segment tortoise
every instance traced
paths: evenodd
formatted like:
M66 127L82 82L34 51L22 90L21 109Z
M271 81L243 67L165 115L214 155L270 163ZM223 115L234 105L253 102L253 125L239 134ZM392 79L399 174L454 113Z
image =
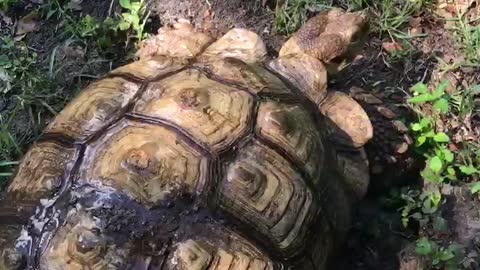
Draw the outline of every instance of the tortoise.
M342 92L327 90L327 68L344 55L365 29L366 19L363 13L331 9L311 18L285 43L276 59L269 59L265 45L256 33L235 27L216 40L184 21L160 28L157 35L144 42L138 53L140 60L116 69L89 85L56 116L24 156L0 203L0 269L135 269L228 270L325 269L327 260L345 238L349 228L351 207L365 195L369 182L368 164L363 147L372 136L372 126L366 113L356 101Z

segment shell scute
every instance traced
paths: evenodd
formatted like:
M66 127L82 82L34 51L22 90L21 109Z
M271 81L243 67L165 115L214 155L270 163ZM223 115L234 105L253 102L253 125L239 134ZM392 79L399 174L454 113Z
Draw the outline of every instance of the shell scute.
M75 149L66 147L53 142L40 142L33 145L25 155L17 173L10 184L7 190L8 196L16 200L21 200L27 198L34 201L42 198L46 198L50 196L58 190L62 184L65 176L73 164L75 153Z
M295 254L304 243L307 229L313 217L317 215L318 207L311 189L307 185L305 181L292 165L278 153L261 143L256 142L241 149L238 158L227 167L226 175L220 187L220 204L221 208L238 218L243 222L250 225L272 241L276 249L288 256Z
M281 103L274 101L268 101L260 104L257 118L256 133L278 146L300 164L306 171L309 177L314 181L320 177L325 153L324 146L322 142L322 135L310 114L300 104L291 104Z
M186 70L162 80L150 84L145 92L133 109L132 113L158 119L172 124L185 130L191 137L215 152L219 152L226 149L233 144L236 140L249 131L249 123L251 122L254 100L252 96L246 92L210 79L201 72L195 69Z
M87 147L83 173L79 179L88 183L97 183L113 187L118 190L125 193L135 200L148 205L157 203L169 195L174 195L178 192L190 193L201 192L201 185L206 180L207 160L200 151L188 143L175 132L164 127L152 124L148 124L124 119L95 142Z
M85 89L61 111L45 131L47 133L56 133L66 135L79 141L85 140L96 133L116 119L122 116L122 112L127 106L140 88L140 84L129 81L119 77L114 77L97 81L91 84Z
M247 64L238 59L232 58L227 58L223 59L218 59L197 63L196 66L200 68L205 69L214 76L224 81L246 88L254 94L263 95L292 95L291 91L280 79L258 64Z

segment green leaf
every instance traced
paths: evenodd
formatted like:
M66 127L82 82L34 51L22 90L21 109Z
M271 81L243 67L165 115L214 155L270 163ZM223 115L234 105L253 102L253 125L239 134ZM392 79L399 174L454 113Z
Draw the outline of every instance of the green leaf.
M118 26L121 31L124 31L130 28L131 24L132 23L125 21L123 21L119 23Z
M412 86L410 90L416 93L423 94L427 93L428 91L428 89L426 85L422 83L418 83L413 86Z
M431 94L427 93L425 94L421 94L408 99L407 101L410 103L417 104L419 104L434 100L437 99Z
M449 141L449 137L444 133L442 132L438 132L440 133L435 134L433 138L436 142L447 142Z
M412 123L411 129L414 131L418 131L422 130L422 126L418 123L414 123L413 125Z
M456 174L455 169L454 171L453 167L448 167L447 169L447 173L451 176L455 176Z
M417 138L417 146L420 146L424 144L426 140L426 137L425 136L421 136Z
M122 8L126 9L130 9L131 5L130 0L119 0L119 3Z
M435 173L439 173L441 170L443 165L441 160L438 156L434 156L433 158L429 160L429 168Z
M472 175L476 173L479 173L480 171L474 167L472 166L474 165L471 165L467 166L460 166L459 168L462 173L466 175Z
M423 135L429 138L433 138L435 136L435 132L432 130L429 131Z
M454 157L454 155L450 150L446 149L442 149L442 151L445 161L448 161L446 162L451 163L453 161Z
M417 254L425 256L431 254L433 251L432 245L430 241L426 238L424 237L416 241L416 246L415 250Z
M421 119L419 123L423 128L428 127L429 127L431 122L430 118L426 117L425 117Z
M480 182L475 182L470 185L470 190L472 194L476 194L476 193L480 192Z
M452 251L450 250L443 250L445 251L441 251L439 255L439 259L442 261L447 261L455 257Z
M450 83L450 81L446 80L443 83L436 87L434 91L434 95L435 99L440 97L445 94L446 89Z
M448 101L444 98L440 98L442 99L439 99L433 104L433 108L445 114L446 113L449 111L449 106Z

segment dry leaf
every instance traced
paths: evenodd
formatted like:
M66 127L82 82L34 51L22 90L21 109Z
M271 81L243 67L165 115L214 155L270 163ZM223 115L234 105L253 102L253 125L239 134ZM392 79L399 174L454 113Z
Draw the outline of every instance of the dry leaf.
M36 30L38 13L34 11L33 11L19 20L17 23L15 37L16 40L20 40L28 33Z
M401 51L403 49L401 45L397 43L393 42L383 42L382 45L383 49L388 52L391 53L398 51Z

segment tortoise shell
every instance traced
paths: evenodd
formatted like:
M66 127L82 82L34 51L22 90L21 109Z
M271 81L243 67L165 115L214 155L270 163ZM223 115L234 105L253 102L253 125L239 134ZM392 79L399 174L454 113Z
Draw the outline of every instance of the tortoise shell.
M8 187L6 203L0 204L0 216L22 220L31 216L35 205L41 202L26 227L11 224L0 230L5 235L0 242L0 269L119 269L244 270L303 269L322 269L335 244L341 242L349 223L349 192L338 170L338 158L335 150L327 138L327 126L314 99L304 95L295 85L265 66L227 57L188 61L169 56L155 56L118 68L86 88L48 125L41 139L34 144L24 157L16 175Z

